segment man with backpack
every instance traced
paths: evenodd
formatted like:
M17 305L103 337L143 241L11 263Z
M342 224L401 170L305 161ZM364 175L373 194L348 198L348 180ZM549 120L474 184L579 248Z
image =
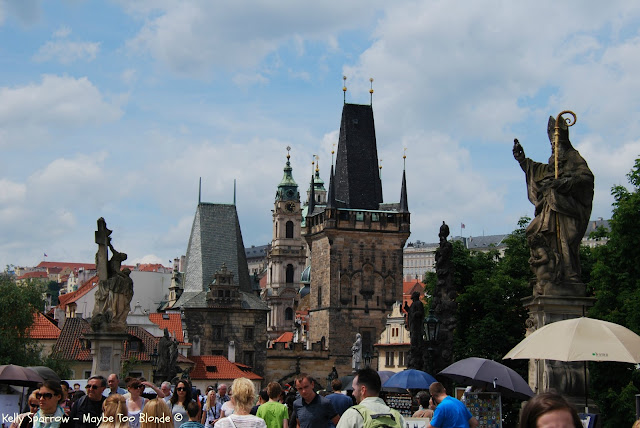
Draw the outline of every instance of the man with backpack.
M353 394L358 404L351 407L343 413L336 428L403 428L405 425L404 419L399 412L387 406L379 396L381 388L381 381L377 372L370 368L365 368L357 371L352 383L353 389Z

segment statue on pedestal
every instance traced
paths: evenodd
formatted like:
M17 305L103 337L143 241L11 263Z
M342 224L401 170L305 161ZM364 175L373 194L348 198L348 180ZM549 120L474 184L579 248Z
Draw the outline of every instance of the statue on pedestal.
M424 306L420 299L420 294L418 291L414 291L411 296L413 303L409 306L405 301L404 309L407 314L407 323L410 334L410 341L411 345L409 355L409 359L407 365L408 368L422 370L422 365L423 355L425 352L423 333L423 324L425 315Z
M358 371L361 367L362 355L362 346L361 333L356 333L356 339L351 348L352 354L352 368L354 372Z
M110 236L112 231L107 228L103 217L97 220L98 229L95 233L95 241L98 245L98 250L96 254L96 267L99 277L98 288L95 295L95 306L93 311L91 324L93 331L126 331L126 319L130 311L130 303L133 296L133 282L130 276L130 268L121 269L121 265L127 258L127 254L116 251L112 245ZM108 260L108 248L112 253L112 257Z
M586 162L570 143L568 127L575 124L576 115L569 111L560 112L556 119L550 116L547 129L548 136L551 143L551 156L548 163L539 163L525 157L524 151L518 140L514 140L513 155L525 173L528 198L535 207L535 217L527 228L526 233L531 250L530 266L536 275L533 295L573 296L582 297L586 294L585 286L582 281L579 257L579 247L589 222L594 192L594 177ZM567 113L573 116L572 122L566 120L561 116Z

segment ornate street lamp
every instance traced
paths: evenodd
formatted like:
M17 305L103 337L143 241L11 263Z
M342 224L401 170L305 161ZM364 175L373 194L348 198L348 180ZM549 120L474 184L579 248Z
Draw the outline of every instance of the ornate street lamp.
M434 350L434 346L437 342L439 333L440 323L439 319L435 315L433 309L429 309L429 315L424 319L423 326L425 340L427 345L428 357L428 363L427 372L432 374L434 367L434 360L433 356Z
M156 372L158 364L158 361L159 355L157 351L157 348L154 348L153 352L150 356L151 363L153 372L153 382L155 385L156 381Z
M372 361L372 354L368 351L363 354L363 359L365 364L365 368L369 368Z

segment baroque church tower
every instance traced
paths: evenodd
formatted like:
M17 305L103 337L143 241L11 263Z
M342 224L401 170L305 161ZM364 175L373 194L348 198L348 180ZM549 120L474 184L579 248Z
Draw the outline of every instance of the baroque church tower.
M302 228L302 213L298 186L293 178L289 152L287 158L282 180L278 186L274 203L273 218L273 232L271 248L267 257L267 284L263 292L263 297L270 309L267 321L267 332L269 340L273 340L286 332L293 332L294 326L295 311L301 275L305 267L306 255L305 243L301 236Z
M384 329L387 315L391 312L394 302L402 300L403 249L410 232L410 214L408 210L405 176L403 172L399 203L383 203L372 106L345 103L343 107L335 169L332 164L326 205L317 205L312 192L305 222L305 238L311 250L311 275L309 321L309 342L314 343L323 340L340 373L351 371L351 347L357 332L362 335L362 353L373 353L373 345Z

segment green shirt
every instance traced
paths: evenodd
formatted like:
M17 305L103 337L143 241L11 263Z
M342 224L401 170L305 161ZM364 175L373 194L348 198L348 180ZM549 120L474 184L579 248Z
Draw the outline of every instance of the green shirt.
M259 406L256 415L264 420L268 428L282 428L283 424L283 420L288 419L288 413L287 406L281 403L273 401L270 401Z

